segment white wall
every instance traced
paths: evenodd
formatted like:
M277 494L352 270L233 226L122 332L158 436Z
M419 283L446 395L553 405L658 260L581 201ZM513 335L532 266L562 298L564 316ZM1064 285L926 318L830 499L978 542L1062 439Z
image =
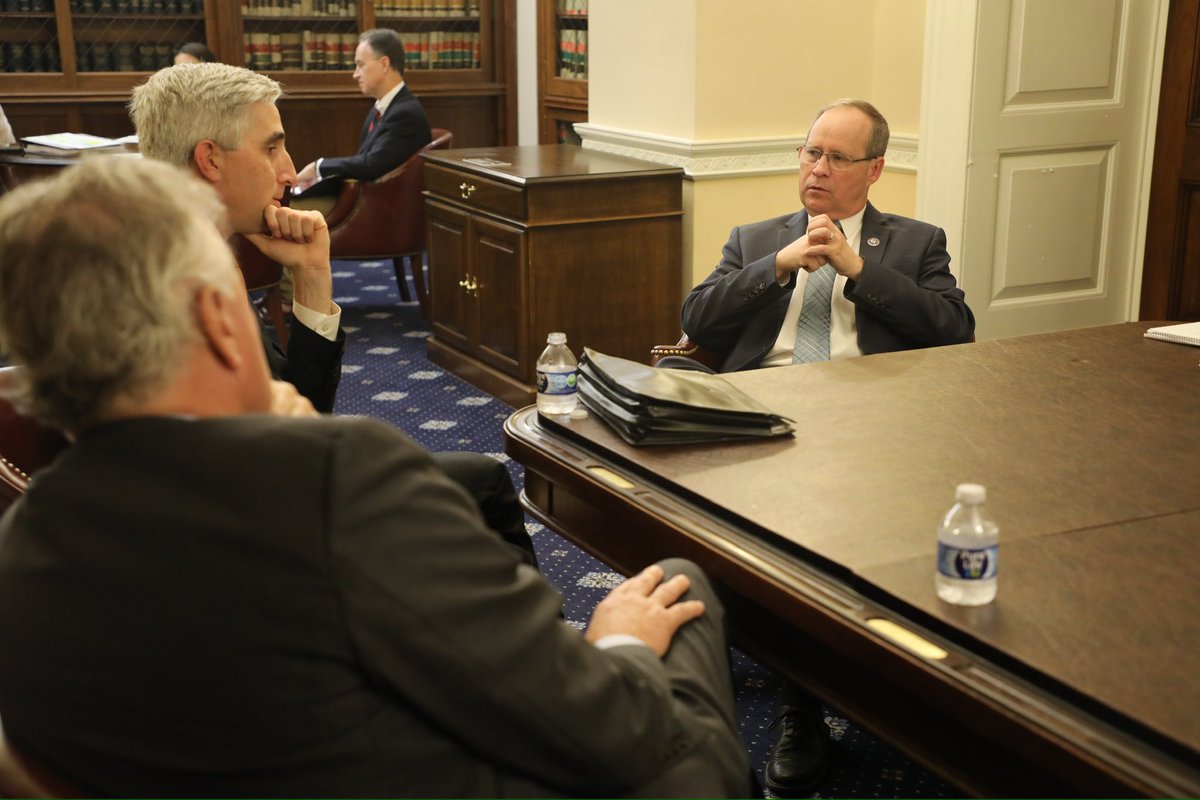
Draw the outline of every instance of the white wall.
M538 139L537 76L537 0L517 0L517 28L516 45L517 49L518 145L535 145Z

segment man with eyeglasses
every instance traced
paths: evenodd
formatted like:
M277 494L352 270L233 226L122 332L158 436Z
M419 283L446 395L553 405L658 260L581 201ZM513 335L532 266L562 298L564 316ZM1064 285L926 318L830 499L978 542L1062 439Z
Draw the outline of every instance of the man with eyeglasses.
M802 211L734 228L716 270L683 301L682 326L689 339L721 357L720 373L966 342L974 335L974 317L950 272L945 233L934 225L876 210L868 201L868 189L881 177L889 134L887 121L869 102L842 98L819 110L803 147L799 148ZM658 365L705 369L696 363L671 356Z
M799 152L802 211L734 228L716 270L685 299L682 315L683 332L695 343L719 355L721 373L967 342L973 338L974 318L950 270L944 231L927 223L878 211L868 200L869 187L881 177L889 135L888 123L875 107L862 99L841 99L820 109ZM791 691L774 725L777 735L763 778L774 796L791 797L809 795L827 775L830 758L829 732L819 700ZM659 366L712 371L687 357L670 356L659 361Z

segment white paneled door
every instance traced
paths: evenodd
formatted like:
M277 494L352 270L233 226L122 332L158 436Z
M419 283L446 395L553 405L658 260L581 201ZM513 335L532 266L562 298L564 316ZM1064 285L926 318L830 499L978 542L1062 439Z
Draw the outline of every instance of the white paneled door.
M969 77L968 121L960 182L961 218L947 228L961 230L958 275L977 318L977 336L982 339L1097 325L1128 320L1144 239L1156 67L1163 15L1159 0L983 0L974 5L974 52ZM925 125L936 121L936 113L923 116L922 151L926 146Z

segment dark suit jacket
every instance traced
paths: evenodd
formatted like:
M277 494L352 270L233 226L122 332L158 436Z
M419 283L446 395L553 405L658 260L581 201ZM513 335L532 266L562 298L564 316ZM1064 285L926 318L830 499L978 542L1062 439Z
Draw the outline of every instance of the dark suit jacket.
M355 156L341 157L327 157L322 160L320 170L322 178L350 178L362 180L373 180L395 168L432 141L431 129L426 113L418 100L405 84L392 100L379 122L370 131L370 124L376 112L373 105L363 123L359 151Z
M863 216L860 251L864 264L859 280L846 282L844 296L855 305L859 347L865 355L971 341L975 320L950 272L945 233L940 228L912 219L879 212L869 202ZM775 253L805 234L809 216L804 211L734 228L723 250L721 264L683 301L682 328L693 342L724 355L721 373L756 368L775 343L796 283L794 275L786 286L780 286L775 277Z
M104 425L87 433L42 473L0 522L0 714L7 733L86 791L125 796L472 796L617 795L704 744L676 698L663 661L647 648L631 645L600 651L559 618L560 599L552 587L485 528L470 497L436 469L429 455L394 429L368 419L287 419L247 416L214 419L146 418ZM746 755L730 730L730 773L744 784Z
M271 340L265 326L259 326L273 377L293 384L301 395L309 399L317 411L323 413L332 413L341 376L341 363L347 335L339 328L336 339L332 342L301 323L293 316L289 325L288 348L286 356Z

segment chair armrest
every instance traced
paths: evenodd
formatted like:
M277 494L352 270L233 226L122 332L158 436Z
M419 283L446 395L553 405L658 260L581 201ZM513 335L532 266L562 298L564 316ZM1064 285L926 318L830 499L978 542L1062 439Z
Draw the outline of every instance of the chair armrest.
M650 365L655 365L663 358L669 356L681 356L690 358L718 372L724 359L720 354L702 347L692 342L685 333L675 345L656 345L651 348Z
M340 224L349 216L359 202L365 183L355 179L345 179L334 205L326 215L327 226L331 229Z

